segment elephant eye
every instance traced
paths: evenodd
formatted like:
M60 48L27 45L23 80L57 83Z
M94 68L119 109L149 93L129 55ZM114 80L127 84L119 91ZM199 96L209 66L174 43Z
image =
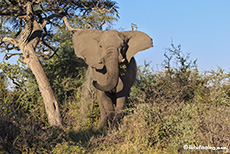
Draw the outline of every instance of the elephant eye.
M125 44L123 44L121 50L121 51L125 51L127 49L127 45Z
M102 45L99 45L100 48L102 48Z

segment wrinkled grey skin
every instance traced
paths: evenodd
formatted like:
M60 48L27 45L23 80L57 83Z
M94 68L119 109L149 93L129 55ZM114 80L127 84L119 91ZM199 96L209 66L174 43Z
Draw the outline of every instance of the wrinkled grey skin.
M114 123L118 117L118 113L123 110L126 106L127 98L130 92L130 89L134 82L136 77L137 68L135 59L132 57L138 52L152 47L152 39L146 34L142 32L136 31L126 31L120 32L112 30L104 32L96 30L83 30L81 31L76 31L73 36L74 49L76 56L82 58L89 65L87 73L92 82L91 82L96 89L97 98L99 103L101 116L100 117L100 128L105 128L109 123ZM120 69L121 66L126 67L125 69Z

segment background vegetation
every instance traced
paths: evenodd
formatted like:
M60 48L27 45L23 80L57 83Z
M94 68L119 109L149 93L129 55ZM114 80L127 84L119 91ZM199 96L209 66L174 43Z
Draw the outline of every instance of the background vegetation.
M181 46L172 45L165 53L165 61L162 62L162 70L156 71L151 68L149 63L139 66L137 78L129 98L128 108L125 111L125 116L120 125L117 129L109 129L106 131L101 131L97 129L100 112L95 96L92 91L93 104L92 111L86 117L86 121L82 122L82 106L83 96L82 89L85 78L85 71L87 66L79 59L75 57L72 45L71 36L70 32L60 29L54 36L55 41L59 42L59 52L50 59L45 61L41 59L43 67L48 77L53 90L59 103L64 126L62 129L58 128L49 127L44 107L42 98L35 79L30 70L20 62L21 56L16 64L11 64L6 62L0 63L0 153L188 153L192 152L201 153L218 153L229 152L226 150L196 150L192 151L183 149L184 145L198 146L223 147L230 149L230 73L220 68L215 71L200 72L197 67L197 60L191 60L189 54L182 53Z
M83 124L80 123L80 108L79 104L82 99L81 87L84 80L85 66L80 60L74 57L73 51L69 45L63 45L63 50L58 55L48 61L44 61L43 66L49 77L52 86L60 104L62 118L65 126L63 129L51 128L48 125L41 96L34 78L29 70L24 69L18 64L13 65L7 64L6 68L1 65L1 69L0 88L0 117L0 148L3 153L96 153L183 153L190 152L183 149L183 145L194 145L198 147L200 145L214 147L225 147L229 148L230 121L229 117L230 108L229 104L230 98L230 86L229 79L230 75L220 68L216 71L204 72L202 73L198 71L195 61L190 60L189 56L183 54L180 48L173 45L166 53L163 71L156 71L150 69L148 64L139 67L137 79L132 89L126 114L118 129L111 129L105 132L97 131L97 125L99 118L99 109L95 99L92 113L87 117L87 123ZM15 85L9 90L6 76L14 79ZM210 150L196 150L196 152L214 153ZM217 152L224 152L227 150L220 150Z

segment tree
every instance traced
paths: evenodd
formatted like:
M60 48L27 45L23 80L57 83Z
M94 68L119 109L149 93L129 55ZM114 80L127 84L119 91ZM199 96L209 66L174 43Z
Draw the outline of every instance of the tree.
M24 58L22 62L28 65L35 77L44 101L45 107L48 117L49 124L52 126L61 126L61 119L58 104L46 75L42 67L39 57L50 58L58 52L58 42L54 39L52 39L56 31L56 28L62 28L62 17L67 16L78 22L78 27L81 28L88 26L89 27L93 27L98 29L102 29L102 26L106 23L110 23L115 19L114 15L117 15L116 10L115 2L108 0L104 1L100 0L69 0L65 1L61 0L0 0L1 32L1 41L0 41L2 52L6 52L5 59L8 59L14 55L22 54ZM11 51L20 51L23 53L8 53Z

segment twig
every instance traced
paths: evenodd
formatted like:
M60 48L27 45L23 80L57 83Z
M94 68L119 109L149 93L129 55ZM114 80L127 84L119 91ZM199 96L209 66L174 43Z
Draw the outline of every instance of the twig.
M102 30L102 26L106 23L105 22L104 20L100 25L99 28L100 26L100 30Z
M50 55L48 59L50 59L55 55L59 56L57 54L58 49L56 50L55 50L53 54L51 56Z
M22 20L20 20L20 24L19 31L15 34L14 38L18 38L16 37L21 33L22 29Z
M85 26L85 29L92 29L92 26L91 25L87 23ZM88 27L90 28L87 28Z
M13 84L14 84L19 88L21 88L20 84L15 81L13 77L9 78L11 79Z
M9 59L13 56L18 55L22 55L22 53L6 53L3 59L4 60L8 60Z
M45 20L42 24L41 26L40 24L41 29L45 29L44 28L46 25L47 24L47 20Z
M137 31L138 28L136 24L132 23L131 24L132 31Z

